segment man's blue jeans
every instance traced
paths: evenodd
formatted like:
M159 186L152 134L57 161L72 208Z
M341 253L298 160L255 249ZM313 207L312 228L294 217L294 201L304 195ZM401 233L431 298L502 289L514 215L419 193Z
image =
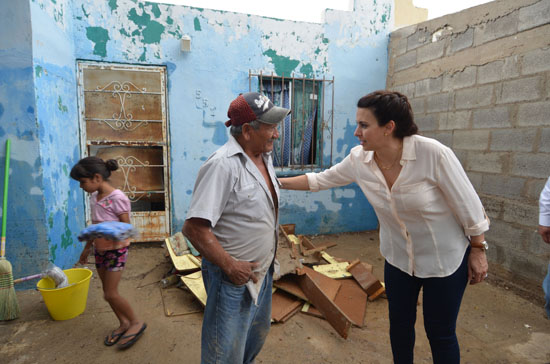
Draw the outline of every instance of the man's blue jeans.
M259 353L267 337L270 327L271 317L272 280L273 270L269 269L259 294L257 307L254 303L246 287L234 285L218 266L202 259L202 271L203 279L208 296L203 321L201 343L201 364L246 364L253 363L255 358Z
M460 362L460 352L456 334L456 322L463 295L467 284L468 270L468 259L470 248L467 249L459 269L449 276L440 278L420 278L411 276L386 262L384 273L389 308L390 330L390 340L395 364L412 364L415 339L415 327L417 303L420 289L423 288L423 306L424 326L430 343L434 364L455 364Z
M545 307L547 318L550 319L550 264L549 262L548 268L548 272L543 282L543 289L545 294L545 298L546 302Z

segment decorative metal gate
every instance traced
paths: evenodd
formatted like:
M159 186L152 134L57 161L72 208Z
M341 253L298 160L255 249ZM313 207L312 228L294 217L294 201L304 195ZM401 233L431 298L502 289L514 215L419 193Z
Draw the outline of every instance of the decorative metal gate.
M137 66L91 62L78 62L78 81L82 156L97 156L105 160L116 159L120 168L111 175L111 183L126 194L132 203L131 222L140 232L139 241L153 241L162 240L170 234L169 146L169 139L167 127L166 73L164 67L148 66ZM87 222L90 223L90 213L87 207Z

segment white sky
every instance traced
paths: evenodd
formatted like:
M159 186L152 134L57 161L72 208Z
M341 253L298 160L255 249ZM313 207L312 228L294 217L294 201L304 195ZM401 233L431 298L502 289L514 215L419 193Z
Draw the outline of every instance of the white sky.
M166 3L184 5L205 8L239 12L277 18L320 23L324 9L328 8L342 10L351 10L353 5L353 0L278 0L274 1L250 0L147 0L153 2ZM489 0L412 0L415 6L428 9L428 19L438 17L484 3L491 1Z

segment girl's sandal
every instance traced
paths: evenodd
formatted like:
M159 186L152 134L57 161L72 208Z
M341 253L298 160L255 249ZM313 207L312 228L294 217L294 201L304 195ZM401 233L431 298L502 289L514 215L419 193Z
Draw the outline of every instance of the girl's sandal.
M116 330L113 330L113 331L110 335L106 336L104 341L104 345L108 346L112 346L116 344L121 338L124 334L125 334L126 330L119 333L115 333Z

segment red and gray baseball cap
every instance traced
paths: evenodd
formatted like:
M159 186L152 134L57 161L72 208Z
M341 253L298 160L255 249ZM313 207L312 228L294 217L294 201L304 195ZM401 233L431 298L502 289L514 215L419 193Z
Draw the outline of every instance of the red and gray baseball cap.
M241 94L235 99L231 103L228 110L228 116L230 119L225 124L227 127L232 126L239 126L257 120L263 123L272 124L276 124L284 120L291 110L276 106L264 95L257 92L251 92L247 93Z

